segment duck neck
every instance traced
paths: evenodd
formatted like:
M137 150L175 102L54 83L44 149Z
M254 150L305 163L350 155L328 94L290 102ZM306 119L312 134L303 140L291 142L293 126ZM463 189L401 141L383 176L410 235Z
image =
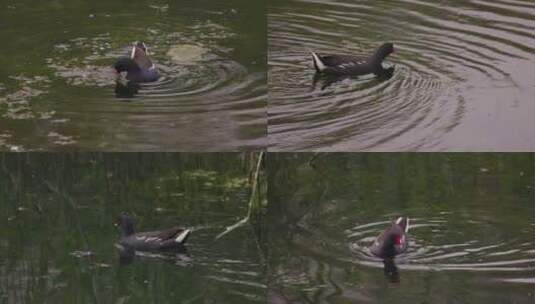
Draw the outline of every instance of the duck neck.
M125 221L127 222L123 223L122 232L122 236L125 237L130 236L130 235L134 234L134 230L133 223L130 221Z
M369 61L372 65L376 71L376 74L381 74L385 70L382 65L383 60L389 55L387 53L380 48L381 49L376 50L374 54L370 57Z

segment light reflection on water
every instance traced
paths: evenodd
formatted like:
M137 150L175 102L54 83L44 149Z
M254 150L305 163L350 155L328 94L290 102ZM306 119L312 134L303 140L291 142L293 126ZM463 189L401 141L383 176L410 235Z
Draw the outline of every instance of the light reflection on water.
M531 120L525 113L535 110L530 98L535 92L530 72L534 67L535 46L534 23L535 6L529 1L501 1L491 3L478 1L434 2L416 1L338 1L297 0L271 2L269 9L269 136L270 148L275 151L304 150L339 151L471 150L486 151L533 150L535 142L530 136L533 125ZM393 42L396 52L388 57L385 64L395 67L393 78L381 81L369 76L333 83L315 83L310 49L322 54L350 54L366 56L384 42Z
M265 146L266 126L265 106L266 102L265 49L262 36L265 31L264 22L250 23L245 29L240 20L259 20L253 17L264 13L262 4L252 5L243 0L222 4L206 2L200 6L169 5L156 9L148 5L123 5L112 1L96 10L80 9L72 15L66 3L57 3L58 7L53 9L46 5L34 7L21 3L5 13L5 19L15 23L24 15L33 22L0 33L2 40L15 42L6 47L0 77L0 114L3 118L0 149L9 150L45 150L77 148L95 150L148 151L172 150L203 151L220 151L239 150ZM128 53L127 47L137 40L142 40L148 45L150 55L163 76L158 81L138 87L117 87L111 66L117 58ZM55 18L53 12L62 12L53 23L40 24L44 18ZM33 29L45 25L51 30L37 33ZM247 40L253 46L243 48ZM23 41L13 38L21 36L27 39Z

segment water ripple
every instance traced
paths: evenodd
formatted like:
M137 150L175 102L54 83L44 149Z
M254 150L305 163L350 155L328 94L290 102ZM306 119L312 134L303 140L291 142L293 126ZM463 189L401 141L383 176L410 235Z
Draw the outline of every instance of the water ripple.
M495 235L499 234L490 227L499 223L468 221L463 226L462 230L473 232L469 234L457 235L456 221L454 218L444 216L429 219L417 218L411 220L411 227L409 233L409 249L395 259L400 269L411 270L455 270L505 272L529 272L535 269L535 257L531 252L533 245L530 237L534 231L524 231L513 238L500 238ZM354 257L351 262L373 267L383 267L382 261L371 254L368 248L377 236L389 223L388 221L382 221L356 226L346 231L349 242L349 248ZM451 239L458 239L452 243Z
M96 15L90 18L98 30L78 34L68 33L63 38L54 38L52 48L39 60L44 61L46 71L38 75L24 74L12 76L8 85L0 87L0 113L11 122L2 125L0 147L19 150L51 149L65 146L87 149L124 150L132 151L163 150L225 151L265 146L266 120L265 111L267 91L265 73L260 71L259 63L246 62L236 55L234 42L241 33L219 21L220 17L207 17L211 12L197 11L197 18L181 25L184 20L167 15L168 8L154 8L161 16L156 23L153 15L139 15L134 23L121 23L108 33L109 15ZM149 46L149 53L161 74L161 78L152 83L136 85L117 80L111 65L118 57L127 55L134 39L142 39ZM35 122L42 131L26 136L18 135L28 129L29 121ZM131 15L113 15L114 20L129 19ZM140 29L138 24L149 24Z
M467 105L467 99L487 100L489 95L480 93L490 89L506 93L529 91L533 93L533 84L526 80L527 71L533 69L532 59L535 53L534 19L535 9L530 3L519 1L501 1L490 4L482 1L463 1L453 4L407 0L394 3L387 1L363 1L359 3L348 1L300 0L287 2L276 1L269 9L269 81L270 89L269 126L269 144L271 150L320 150L324 151L385 150L443 150L462 143L452 141L465 137L468 127L472 133L476 132L466 121L466 116L489 109ZM320 53L342 53L366 55L386 40L395 42L396 52L387 58L386 64L395 67L394 76L386 81L367 77L330 82L314 79L314 69L311 62L310 49ZM503 148L510 149L526 149L526 140ZM492 128L481 130L488 137L495 134ZM498 138L488 144L496 146L502 143ZM462 141L479 141L477 136ZM524 127L520 133L527 135L529 130ZM481 112L478 119L489 119ZM514 106L520 106L515 99Z

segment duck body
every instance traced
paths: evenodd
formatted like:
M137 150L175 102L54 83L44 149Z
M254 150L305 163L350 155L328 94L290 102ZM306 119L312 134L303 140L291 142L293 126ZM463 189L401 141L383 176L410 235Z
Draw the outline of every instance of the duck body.
M400 254L406 251L408 247L408 239L407 235L409 228L409 218L405 217L399 217L391 226L386 229L374 240L373 244L369 248L371 253L376 256L383 259L391 259Z
M377 76L382 76L388 73L392 68L385 69L382 65L383 60L389 55L395 51L392 43L385 43L375 51L372 55L367 58L349 55L329 55L321 56L312 51L313 64L317 72L322 74L339 76L343 75L354 76L358 76L370 74L374 74Z
M133 82L139 83L156 81L160 76L155 66L148 56L148 51L146 45L142 42L136 42L133 46L129 57L123 57L118 59L114 66L115 71L119 74L126 71L126 79Z
M176 226L168 229L157 231L143 232L135 233L133 223L130 217L123 215L119 218L118 225L121 229L121 236L118 242L118 244L127 250L142 251L172 251L185 252L186 250L185 244L192 230Z

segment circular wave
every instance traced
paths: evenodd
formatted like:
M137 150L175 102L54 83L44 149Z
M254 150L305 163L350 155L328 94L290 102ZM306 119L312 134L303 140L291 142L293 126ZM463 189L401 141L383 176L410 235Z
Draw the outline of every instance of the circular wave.
M535 52L535 35L531 34L535 24L528 12L535 12L535 6L522 2L501 2L497 5L474 2L453 5L418 1L403 1L394 3L386 1L363 2L302 0L283 3L279 1L271 5L269 12L269 75L270 97L269 120L270 147L275 150L442 150L447 147L443 140L450 132L461 124L469 111L465 96L472 96L476 90L499 89L515 90L523 86L533 86L517 66L529 66ZM380 80L368 76L357 79L340 79L336 81L315 80L310 51L326 54L352 54L366 56L385 41L394 41L396 52L387 58L385 64L396 67L392 78Z
M43 59L48 76L20 75L0 99L0 105L5 104L7 108L5 117L11 120L19 120L18 124L9 123L1 135L0 145L18 151L67 147L90 149L153 151L226 151L264 146L266 121L265 112L267 90L265 76L255 64L238 59L233 48L229 47L240 33L209 17L182 25L163 9L162 15L155 24L153 15L136 17L138 22L115 27L113 32L105 32L106 23L129 16L96 15L91 17L103 30L57 41ZM143 40L149 48L149 55L162 75L156 82L136 85L117 80L111 66L117 58L128 55L131 39ZM33 137L16 135L28 129L23 121L31 121L39 125L40 132L32 133ZM143 28L136 27L140 23L150 24Z
M396 257L396 263L401 269L410 270L453 270L476 271L509 272L528 272L535 269L535 247L531 240L534 229L525 229L520 231L513 237L509 237L495 227L504 224L491 218L483 219L454 219L455 215L446 213L432 218L411 218L411 225L409 233L409 247L406 252ZM381 221L356 226L346 231L349 242L349 248L354 256L353 262L364 265L375 267L383 267L382 261L371 254L368 248L379 233L389 225L390 221Z

